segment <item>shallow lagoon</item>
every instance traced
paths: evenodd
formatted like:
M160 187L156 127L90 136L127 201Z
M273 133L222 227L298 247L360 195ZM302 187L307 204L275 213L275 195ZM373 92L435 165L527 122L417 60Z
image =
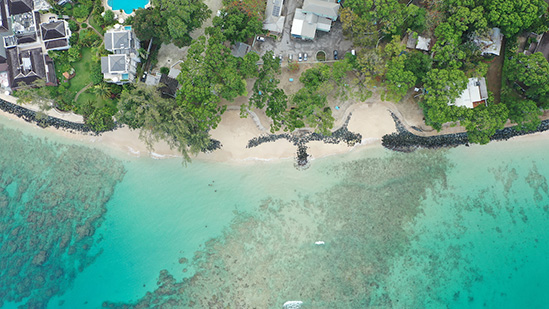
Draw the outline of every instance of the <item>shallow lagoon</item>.
M183 168L178 159L158 160L111 155L112 164L121 164L125 171L121 183L103 182L103 189L114 188L105 208L101 224L95 231L89 254L96 257L72 278L62 278L64 289L49 301L50 308L100 307L106 300L112 306L138 302L142 308L155 304L206 307L226 305L237 306L280 307L286 300L302 300L308 308L407 307L539 307L546 303L547 275L549 198L546 178L549 172L545 157L549 146L533 139L441 151L422 151L411 154L395 154L376 147L316 160L308 171L295 171L292 161L244 163L240 164L195 162ZM0 147L7 157L26 147ZM82 156L90 151L77 146L71 156ZM41 152L50 151L54 157L59 148L42 146ZM78 191L80 186L67 186L67 191ZM12 239L8 230L4 232L4 241ZM43 132L28 130L31 134L42 136ZM64 176L67 183L75 180L71 176ZM18 138L27 145L33 140ZM319 240L326 242L323 246L314 245Z

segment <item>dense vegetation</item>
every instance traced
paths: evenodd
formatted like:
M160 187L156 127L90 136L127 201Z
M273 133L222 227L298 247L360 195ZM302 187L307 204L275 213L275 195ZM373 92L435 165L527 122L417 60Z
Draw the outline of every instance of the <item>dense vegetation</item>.
M266 2L261 0L223 1L224 6L202 36L193 41L190 36L212 13L201 0L153 0L151 8L136 10L134 17L127 19L142 42L152 40L159 44L173 43L179 46L189 46L187 58L181 62L180 87L175 99L162 97L156 88L139 84L119 86L102 82L99 58L108 53L103 47L102 36L107 28L116 22L113 11L105 12L99 0L82 0L61 7L54 5L54 12L73 16L69 23L73 35L69 51L50 52L50 56L55 60L60 87L23 88L18 93L22 101L39 101L47 109L53 100L58 108L82 114L89 125L98 131L114 128L114 118L133 129L141 129L141 136L150 145L161 139L178 149L188 161L192 155L209 147L209 130L217 127L226 108L221 100L231 101L240 96L249 96L249 101L240 107L243 118L254 109L262 109L272 121L270 131L291 130L307 127L328 136L335 122L328 101L353 96L364 101L373 86L384 86L383 98L397 102L408 96L412 87L421 88L419 105L423 108L426 123L439 131L446 124L460 124L466 128L471 142L484 143L510 119L522 130L531 130L537 126L543 109L549 107L549 64L541 54L525 55L517 52L517 37L528 32L542 33L547 30L547 3L543 0L443 0L403 1L346 0L339 14L345 35L352 40L358 52L355 56L347 53L342 60L329 64L322 63L302 72L300 80L304 87L296 93L288 94L280 87L281 61L270 51L261 57L252 51L242 58L233 56L228 46L238 42L251 42L254 36L263 33L262 24ZM483 56L473 38L487 36L492 27L499 27L505 36L506 46L501 52L503 60L501 93L489 96L486 104L472 109L447 104L458 98L467 85L468 78L485 76L495 59L491 56ZM406 49L402 38L419 35L433 39L431 52ZM140 50L141 57L154 66L154 54ZM300 69L297 62L288 63L288 69L294 73ZM250 95L246 91L248 82L254 82ZM170 69L162 67L161 72L166 75ZM67 79L63 72L75 76Z
M199 28L206 19L210 16L211 12L205 4L200 0L151 0L152 6L146 9L139 9L135 11L135 15L133 19L133 24L134 30L138 38L143 41L147 41L153 38L160 43L173 43L177 46L181 47L190 45L192 39L189 34L195 29Z
M467 128L471 142L486 143L496 130L503 127L507 119L520 124L519 129L532 129L539 121L540 109L547 105L547 77L549 73L549 65L541 54L527 56L515 54L517 49L507 48L508 59L505 63L502 97L502 105L490 96L486 105L471 109L447 104L456 99L466 87L468 77L485 77L492 57L482 56L480 48L473 42L473 38L486 36L492 27L500 27L508 46L514 46L518 35L528 31L539 33L547 30L547 3L543 0L449 0L399 1L347 0L341 13L341 18L346 35L360 48L354 69L364 78L365 82L376 83L383 82L388 92L387 98L396 101L402 99L413 85L425 89L420 104L424 111L426 123L440 130L445 123L459 123ZM401 35L406 35L431 37L435 42L429 54L417 51L406 51L401 43ZM514 91L516 81L527 87L522 94Z

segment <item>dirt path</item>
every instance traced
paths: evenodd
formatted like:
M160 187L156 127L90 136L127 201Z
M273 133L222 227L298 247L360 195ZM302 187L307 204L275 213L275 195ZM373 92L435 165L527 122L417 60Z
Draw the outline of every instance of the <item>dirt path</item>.
M102 34L96 29L92 26L90 22L90 19L92 15L90 12L90 14L87 18L85 22L88 26L88 28L94 29L93 30L94 32L99 35L102 40L102 42L104 38ZM82 28L80 23L79 26L81 28Z
M93 86L93 83L90 83L84 87L79 91L78 92L75 96L74 101L76 102L80 94L87 90L88 89L92 86Z
M502 55L495 57L494 61L489 64L489 66L486 79L487 79L487 86L488 90L494 94L495 103L498 104L501 99L502 77L502 71L503 63L505 56L503 53ZM505 39L502 43L501 51L504 53L505 47Z

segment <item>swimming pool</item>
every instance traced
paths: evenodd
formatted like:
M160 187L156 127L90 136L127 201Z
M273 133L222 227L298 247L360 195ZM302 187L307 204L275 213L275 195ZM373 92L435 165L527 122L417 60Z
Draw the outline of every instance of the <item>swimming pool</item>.
M120 10L120 9L124 10L125 13L130 14L132 13L134 9L143 8L149 3L149 0L108 0L108 5L111 6L112 10L116 12Z
M122 80L128 80L129 78L129 74L122 74Z

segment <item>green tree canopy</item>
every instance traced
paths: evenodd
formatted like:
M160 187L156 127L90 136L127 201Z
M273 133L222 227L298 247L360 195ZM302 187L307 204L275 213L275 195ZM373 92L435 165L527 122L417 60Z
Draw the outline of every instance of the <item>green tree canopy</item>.
M534 101L514 98L508 98L504 101L507 106L509 111L509 118L512 122L517 123L517 129L524 131L531 131L535 130L539 126L541 122L540 117L543 113Z
M507 121L509 112L505 104L498 104L496 105L492 104L487 106L482 105L474 109L469 109L466 117L461 120L461 124L466 128L469 140L471 143L485 144L489 142L491 137L495 134L496 130L502 129Z
M385 82L388 91L387 98L396 101L400 101L406 94L409 89L415 85L417 78L414 73L406 68L406 62L407 56L404 54L391 59L388 64L387 72L385 76L386 81Z
M331 135L330 129L333 128L334 119L330 108L326 106L327 100L326 95L318 93L309 88L305 87L292 96L291 101L292 106L286 117L285 123L287 127L287 130L292 131L297 128L301 128L307 126L314 129L318 133L326 135Z
M248 105L242 105L242 114L245 114L244 111L246 107L255 107L261 109L266 108L265 112L267 116L271 118L273 122L271 126L271 132L274 132L282 128L288 103L288 99L283 89L278 88L279 80L276 75L280 74L280 63L278 59L273 57L273 52L268 50L262 57L263 63L253 87L253 92Z
M213 26L221 28L226 39L233 43L240 42L245 42L250 38L254 37L254 35L264 33L263 26L263 15L253 14L256 12L247 12L240 6L230 6L230 7L222 10L220 15L213 18Z
M185 162L190 161L190 156L195 155L204 149L209 145L210 141L208 131L202 130L199 123L193 114L186 112L185 107L180 105L173 99L167 99L162 97L156 87L148 86L139 82L134 88L124 90L121 95L118 106L119 111L117 115L118 119L123 123L134 129L141 128L140 136L151 149L156 142L161 140L165 141L173 148L177 149L183 156Z
M153 0L150 8L136 10L133 25L136 34L140 40L149 40L153 37L163 43L173 43L180 47L188 45L192 42L189 33L201 26L203 21L207 19L211 13L207 6L200 0Z
M544 15L546 14L548 5L545 0L515 0L511 1L507 0L483 0L485 6L488 20L493 26L500 27L504 36L513 36L521 31L527 30L533 26L539 26L545 24L546 20Z
M541 53L535 53L530 55L518 54L514 55L512 59L506 62L506 67L507 77L510 83L516 82L525 86L525 93L527 97L543 105L546 102L549 95L549 64Z
M448 106L449 102L454 102L461 94L464 89L466 89L468 80L464 73L457 69L433 69L427 74L424 86L426 92L421 103L424 110L425 118L427 124L432 126L439 131L442 124L451 121L457 121L460 115L467 109L464 107Z
M230 101L239 96L246 94L246 83L244 78L257 74L250 67L250 63L257 59L252 56L241 59L232 56L229 49L223 45L225 38L217 27L208 29L209 39L203 36L194 41L188 51L187 59L181 63L181 73L178 78L181 89L177 94L177 102L183 107L186 112L192 114L196 121L196 125L205 131L215 128L221 119L221 115L227 107L218 105L222 98Z

